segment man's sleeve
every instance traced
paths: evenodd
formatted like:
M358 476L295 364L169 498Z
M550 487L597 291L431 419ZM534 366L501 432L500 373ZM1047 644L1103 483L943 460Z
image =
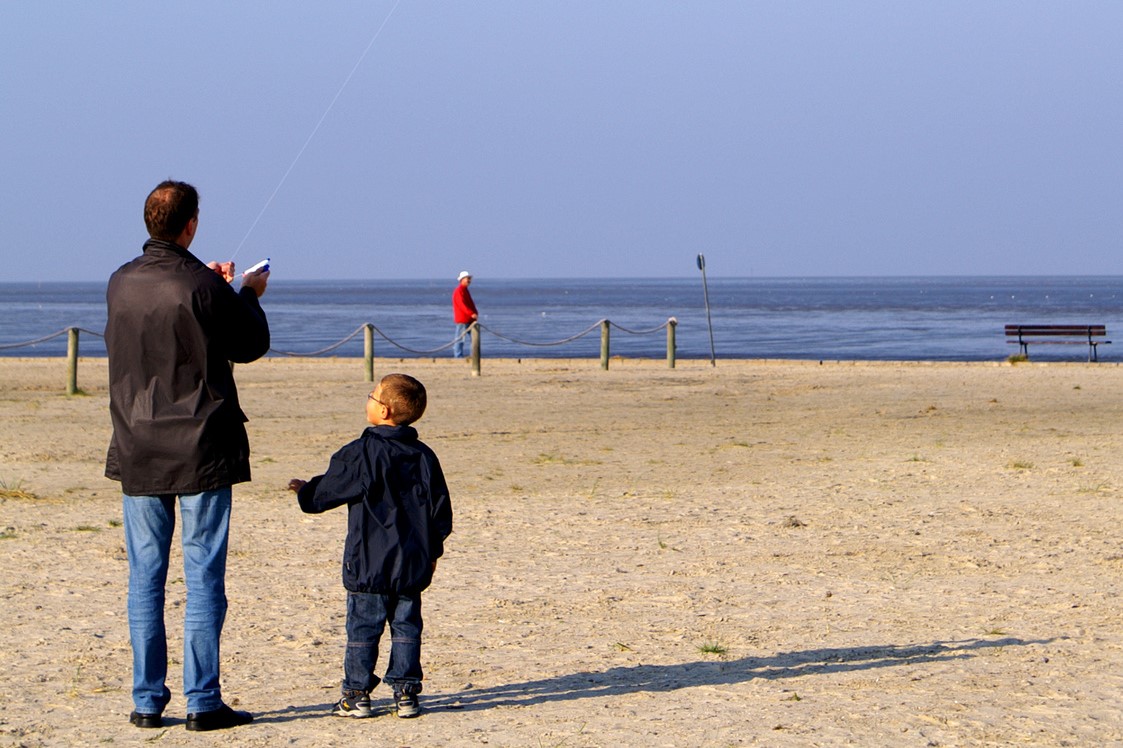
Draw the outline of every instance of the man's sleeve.
M255 291L249 287L235 291L216 272L206 269L203 277L202 302L208 309L208 334L220 344L227 360L237 363L249 363L262 357L268 352L270 345L270 334L267 319Z

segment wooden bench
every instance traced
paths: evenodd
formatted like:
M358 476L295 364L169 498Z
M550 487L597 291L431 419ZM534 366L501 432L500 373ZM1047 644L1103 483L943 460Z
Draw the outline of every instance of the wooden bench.
M1111 340L1096 340L1106 336L1106 325L1022 325L1010 324L1005 326L1005 334L1010 344L1018 344L1020 353L1028 358L1028 347L1031 342L1043 344L1085 344L1089 346L1088 362L1098 361L1097 345L1102 344L1110 344Z

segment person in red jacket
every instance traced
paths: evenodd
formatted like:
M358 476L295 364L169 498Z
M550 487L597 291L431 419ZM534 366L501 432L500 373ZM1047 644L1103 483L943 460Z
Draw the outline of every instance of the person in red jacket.
M458 284L452 294L453 314L456 325L456 337L453 349L453 355L457 358L464 356L466 333L470 326L478 320L478 312L469 291L469 286L472 280L472 275L467 271L461 271L458 277Z

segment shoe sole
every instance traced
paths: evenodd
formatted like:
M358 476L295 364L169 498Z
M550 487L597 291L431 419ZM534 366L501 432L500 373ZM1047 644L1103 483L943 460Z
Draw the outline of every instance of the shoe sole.
M339 710L337 709L332 712L333 715L338 717L361 718L368 718L373 716L373 710L362 710L358 709L344 710Z

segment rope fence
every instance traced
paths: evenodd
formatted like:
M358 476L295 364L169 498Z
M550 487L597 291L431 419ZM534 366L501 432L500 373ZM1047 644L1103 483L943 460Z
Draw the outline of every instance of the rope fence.
M611 329L615 328L622 333L633 335L650 335L666 329L668 368L676 368L676 318L672 317L658 326L643 330L633 330L604 319L573 335L554 341L530 341L514 338L475 322L467 330L450 342L433 349L414 349L397 342L371 323L363 324L339 341L317 351L297 352L270 348L269 352L279 356L294 357L315 357L331 353L363 333L364 339L364 366L368 383L373 381L374 338L375 334L394 347L413 355L428 356L447 351L467 336L471 336L471 360L473 376L480 376L482 352L481 333L485 332L509 343L531 347L551 347L564 345L583 338L599 328L601 337L600 360L602 370L609 370ZM67 395L73 395L79 392L77 384L77 369L80 332L104 339L104 333L77 327L70 327L36 339L14 343L0 344L0 351L31 346L50 341L63 335L68 335L67 358Z

